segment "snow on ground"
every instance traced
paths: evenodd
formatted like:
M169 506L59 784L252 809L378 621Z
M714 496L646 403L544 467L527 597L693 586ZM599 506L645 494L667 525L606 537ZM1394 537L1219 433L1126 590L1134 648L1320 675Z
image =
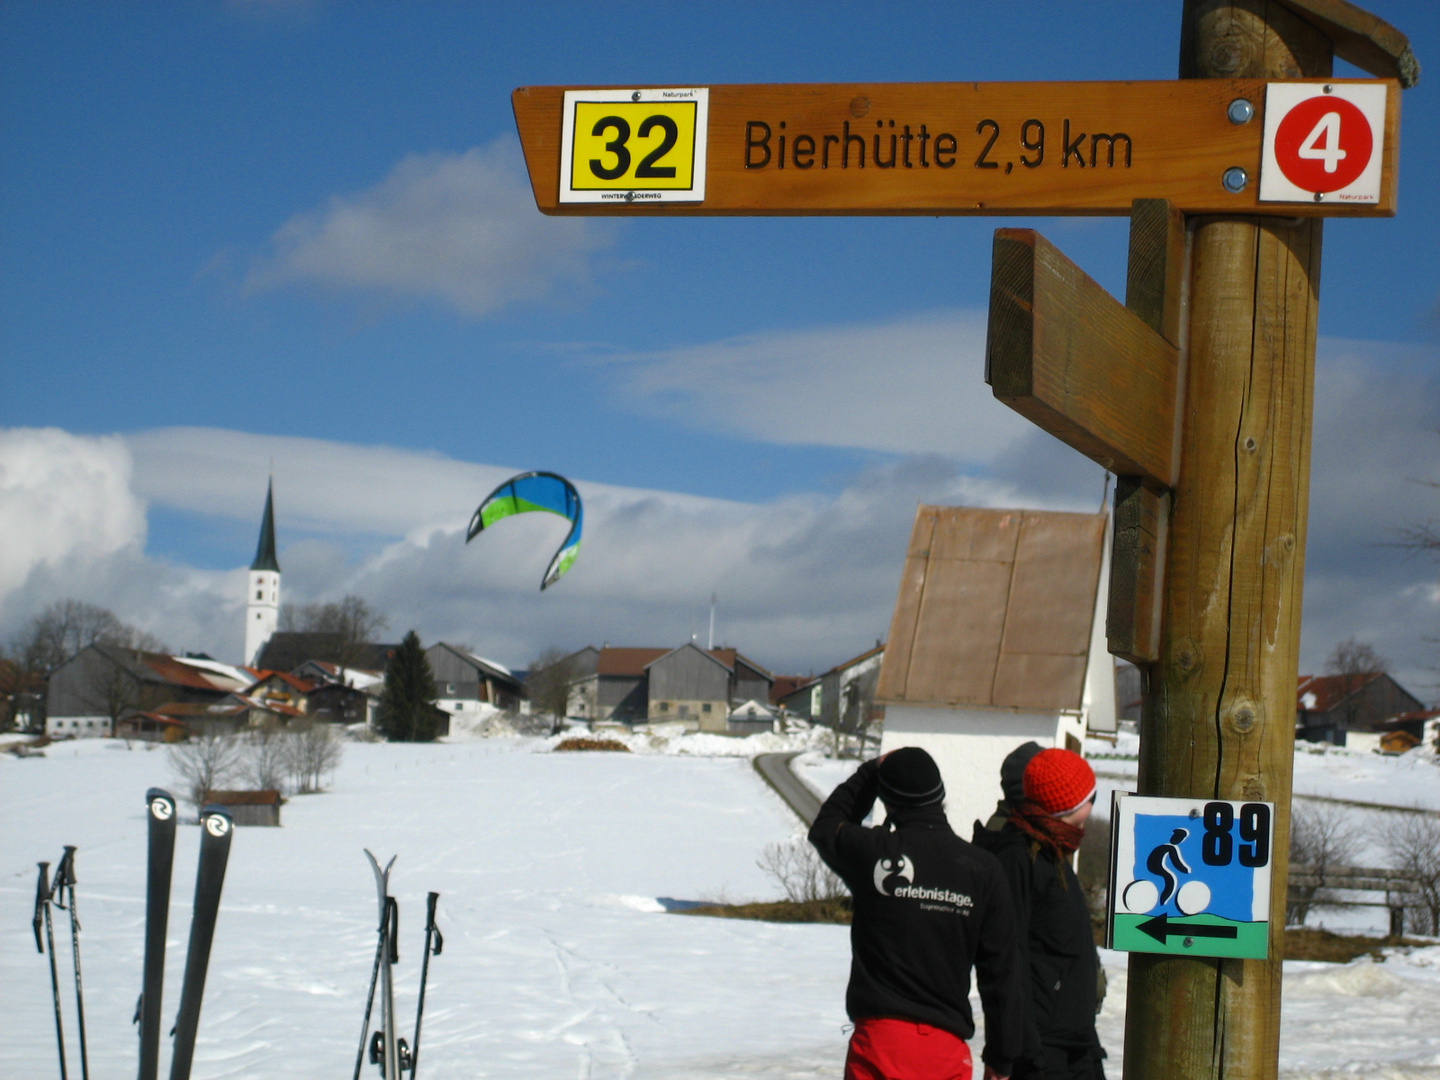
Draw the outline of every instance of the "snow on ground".
M1440 760L1433 750L1421 747L1398 756L1302 742L1296 748L1293 786L1296 794L1440 811ZM1138 736L1122 732L1115 745L1093 738L1087 740L1086 753L1098 773L1108 780L1133 780L1137 772Z
M795 835L798 824L737 749L803 749L804 737L713 738L714 757L697 754L712 738L651 732L636 753L548 753L553 740L494 739L425 746L352 744L326 795L294 797L284 808L284 828L237 831L207 987L195 1068L196 1079L349 1075L374 947L375 894L362 846L383 857L399 852L392 885L402 909L397 1001L403 1016L414 1012L425 891L438 890L446 951L432 961L422 1059L430 1077L781 1078L834 1077L843 1061L848 938L844 927L769 924L666 915L668 899L769 898L778 892L754 864L764 844ZM45 758L0 759L0 928L0 1015L5 1016L4 1075L44 1076L56 1070L47 968L29 936L36 859L57 859L64 843L76 843L92 1063L97 1080L134 1072L134 1007L143 942L145 789L171 781L165 753L95 739L47 747ZM1288 1080L1360 1075L1398 1079L1440 1077L1439 946L1371 964L1288 964L1281 1074ZM197 844L196 829L182 826L177 845L164 1008L168 1019L178 1000ZM1123 1036L1125 954L1105 953L1111 988L1099 1026L1118 1076ZM856 766L808 753L799 761L808 783L826 793Z
M1367 1080L1437 1080L1440 1076L1440 1023L1435 1006L1440 997L1440 945L1422 949L1390 950L1383 964L1365 957L1346 965L1287 961L1284 966L1280 1080L1336 1080L1363 1077ZM1102 961L1109 977L1108 992L1096 1027L1109 1053L1107 1076L1120 1076L1128 954L1102 950Z
M425 891L438 889L445 951L432 962L422 1057L429 1077L608 1077L831 1076L843 1059L848 940L844 927L778 925L666 915L657 898L770 898L778 894L754 863L764 844L794 835L794 817L743 759L608 753L538 753L535 741L495 740L450 746L349 745L329 793L290 799L282 828L237 830L207 985L195 1069L197 1080L227 1077L311 1077L350 1075L374 946L376 890L361 848L398 857L392 881L402 911L397 996L402 1012L414 1014ZM35 953L29 927L37 859L57 859L64 843L76 843L92 1069L99 1080L135 1072L134 1010L143 944L146 787L170 781L165 754L96 740L49 746L46 759L0 759L0 813L9 825L0 835L0 1010L7 1033L0 1056L7 1076L45 1076L56 1069L46 961ZM167 958L166 1017L178 1002L197 848L196 829L180 828Z
M834 736L824 728L806 728L790 733L759 733L746 736L693 732L680 722L641 725L630 731L602 729L596 732L569 730L545 739L544 748L551 749L569 738L585 738L606 739L623 744L634 753L682 756L751 758L762 753L804 751L827 744Z

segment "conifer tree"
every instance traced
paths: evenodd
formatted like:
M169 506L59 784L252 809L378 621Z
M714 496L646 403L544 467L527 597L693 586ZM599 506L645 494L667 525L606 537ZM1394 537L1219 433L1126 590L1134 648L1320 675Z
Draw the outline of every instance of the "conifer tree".
M437 692L433 673L416 632L408 632L387 666L376 721L378 729L389 741L433 741L439 733L439 726L445 715L436 705Z

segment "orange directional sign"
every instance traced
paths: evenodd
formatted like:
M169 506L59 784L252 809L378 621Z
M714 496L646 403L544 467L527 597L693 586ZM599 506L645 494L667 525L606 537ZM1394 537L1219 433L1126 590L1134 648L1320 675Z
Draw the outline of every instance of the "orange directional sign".
M1399 86L1394 80L1187 80L1147 82L942 83L519 88L512 99L538 207L547 214L1128 215L1135 199L1167 199L1183 213L1385 216L1394 214ZM1267 122L1267 102L1280 102L1292 113L1300 100L1309 101L1287 125ZM1355 87L1364 87L1364 109L1353 105ZM1357 185L1353 196L1336 179Z

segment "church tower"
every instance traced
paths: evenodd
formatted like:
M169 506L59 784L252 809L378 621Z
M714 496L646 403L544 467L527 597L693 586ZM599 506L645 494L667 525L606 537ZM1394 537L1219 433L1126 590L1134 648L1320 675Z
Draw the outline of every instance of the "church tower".
M255 560L251 565L248 577L244 665L254 664L260 652L277 628L280 602L280 569L276 554L273 506L273 477L268 489Z

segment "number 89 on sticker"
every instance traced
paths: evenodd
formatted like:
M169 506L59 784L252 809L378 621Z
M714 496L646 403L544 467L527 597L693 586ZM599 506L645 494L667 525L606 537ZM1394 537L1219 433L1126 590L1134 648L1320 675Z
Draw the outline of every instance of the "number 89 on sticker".
M704 200L708 103L708 88L665 88L661 89L565 91L558 200L563 203L628 203L699 202Z

